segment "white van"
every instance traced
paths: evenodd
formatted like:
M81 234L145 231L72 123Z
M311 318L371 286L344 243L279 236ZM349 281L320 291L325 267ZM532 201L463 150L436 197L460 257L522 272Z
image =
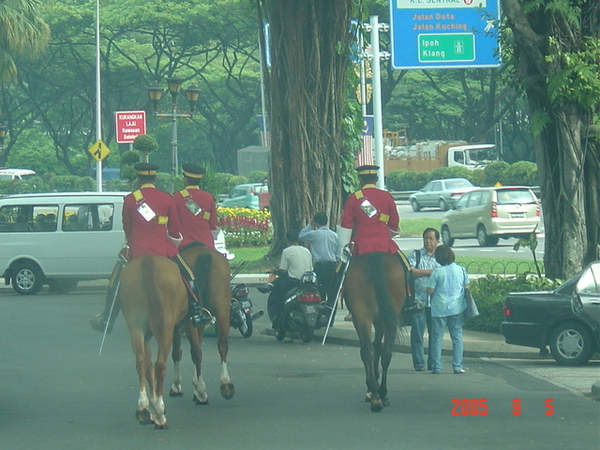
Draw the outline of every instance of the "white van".
M22 180L36 176L36 172L31 170L25 169L0 168L0 180L11 180L15 179Z
M111 273L124 242L124 235L122 223L122 205L127 192L88 193L58 193L11 195L0 199L0 272L7 286L11 281L15 291L24 295L36 294L46 284L58 291L67 292L75 287L79 280L108 279Z

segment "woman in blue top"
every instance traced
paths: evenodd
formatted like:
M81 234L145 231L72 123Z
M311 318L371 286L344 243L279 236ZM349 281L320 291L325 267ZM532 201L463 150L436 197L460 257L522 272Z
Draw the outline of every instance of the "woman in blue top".
M463 351L462 333L463 317L463 312L466 308L466 303L464 297L464 289L469 282L465 269L455 263L455 254L449 246L441 245L435 249L435 258L441 266L433 271L429 278L427 285L427 293L431 295L432 334L431 350L432 374L439 374L442 369L442 346L444 330L447 325L453 345L453 360L452 365L455 374L461 374L465 372L462 367Z

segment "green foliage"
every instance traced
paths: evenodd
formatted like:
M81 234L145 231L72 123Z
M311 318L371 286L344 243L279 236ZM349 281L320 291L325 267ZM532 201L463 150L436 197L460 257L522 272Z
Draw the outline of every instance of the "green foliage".
M533 232L526 238L519 238L517 242L513 246L514 251L519 251L520 247L524 247L529 248L532 254L533 259L536 266L538 277L541 277L541 271L539 266L537 262L536 251L538 245L537 236L537 225Z
M230 189L230 183L229 182L233 175L229 173L217 172L212 172L212 170L210 174L211 180L211 184L214 184L214 191L208 191L211 192L217 197L222 194L228 193Z
M243 176L237 175L238 176L235 175L230 177L227 183L227 191L228 193L231 189L237 185L242 184L246 184L249 182L247 178Z
M484 184L481 186L494 186L498 182L505 184L504 181L506 179L505 174L510 166L507 162L503 161L494 161L484 168Z
M260 183L264 180L268 178L268 173L265 171L258 170L254 170L249 173L247 178L249 183Z
M561 68L548 81L548 93L553 103L559 105L564 101L574 101L584 109L594 111L600 103L600 71L598 62L600 61L600 38L589 36L583 36L578 50L568 52L563 43L553 36L549 40L554 53L546 57L547 61ZM572 21L571 26L576 29L580 26L578 17L574 16L574 8L570 11ZM561 11L565 16L569 16L569 11ZM557 1L549 3L556 6Z
M133 150L129 150L129 151L124 152L121 157L121 165L124 166L132 166L139 162L140 162L140 153L137 151Z
M515 185L538 186L537 169L537 164L526 161L519 161L511 165L502 161L496 161L482 169L470 170L463 167L451 167L439 168L429 172L393 171L388 174L386 178L386 186L389 190L400 191L404 191L417 190L421 188L430 180L454 178L466 178L476 186L492 186L499 181L504 185Z
M417 190L423 187L431 178L430 172L423 172L401 171L399 170L390 172L386 178L386 185L389 190L405 191L408 190Z
M134 149L142 153L142 159L147 162L149 159L149 154L158 150L158 144L156 140L152 136L145 134L141 134L136 137L132 145L133 149Z
M500 325L504 318L502 309L505 297L511 292L520 292L540 290L552 290L557 288L562 282L562 280L552 280L542 277L524 274L520 274L512 277L505 277L498 275L490 275L471 281L470 286L474 300L477 304L480 314L481 315L475 318L466 319L464 328L477 331L500 333Z
M50 186L53 191L60 192L77 192L84 191L83 187L85 183L84 178L72 175L58 175L53 177L50 181L51 181ZM89 176L88 179L93 181Z
M465 167L459 166L454 166L452 167L444 167L436 169L431 172L431 179L434 180L440 179L459 178L464 178L469 180L475 185L480 185L479 181L481 178L479 175L481 169L470 170Z
M124 181L120 179L110 179L112 180L107 180L105 183L105 191L110 192L129 191L131 190L128 182Z
M537 170L537 165L534 163L526 161L518 161L511 165L505 172L505 185L516 185L535 186L539 184Z

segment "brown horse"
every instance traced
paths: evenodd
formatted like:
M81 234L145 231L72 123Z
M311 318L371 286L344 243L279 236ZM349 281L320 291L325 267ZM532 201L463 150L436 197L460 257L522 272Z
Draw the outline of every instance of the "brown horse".
M353 257L348 267L343 285L345 301L352 315L353 323L359 337L361 358L365 367L367 390L366 401L371 401L371 410L377 412L389 404L387 396L387 373L392 357L392 350L398 333L399 317L406 298L404 269L398 255L379 252L372 252ZM379 385L379 362L381 358L381 382ZM375 337L371 341L372 325L375 329Z
M221 360L221 382L220 391L222 396L227 399L231 399L234 394L234 386L231 382L227 367L228 341L230 325L230 308L231 302L230 279L230 268L229 263L223 255L217 251L204 246L187 246L180 254L193 271L195 280L194 285L194 291L204 307L210 311L212 315L216 317L216 325L218 336L217 345ZM191 356L196 369L193 380L194 390L193 398L196 404L208 404L208 397L201 370L202 356L202 340L205 326L193 328L188 320L186 327L186 333L191 345ZM182 358L180 333L175 333L172 356L175 368L173 382L170 392L171 396L183 396L179 364Z
M122 271L119 292L119 301L129 330L132 348L136 358L136 366L139 377L139 396L136 416L141 424L154 423L156 428L162 429L168 428L163 397L163 387L166 374L166 362L173 340L174 330L177 324L186 318L188 311L188 303L186 291L178 266L172 261L165 257L153 255L145 255L130 261ZM152 368L152 353L150 341L153 335L157 342L157 358Z

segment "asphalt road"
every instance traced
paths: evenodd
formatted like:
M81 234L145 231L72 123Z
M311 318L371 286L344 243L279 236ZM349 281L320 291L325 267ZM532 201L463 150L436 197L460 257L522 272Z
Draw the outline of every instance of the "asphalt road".
M389 374L390 406L379 413L372 413L363 399L365 390L363 370L357 347L279 342L263 333L268 323L264 316L256 322L257 332L247 340L231 329L229 370L237 391L233 399L225 400L218 394L219 368L215 337L206 337L204 348L204 374L211 402L206 406L194 406L190 396L192 365L186 354L182 363L185 397L165 399L171 429L158 431L149 426L140 426L134 418L137 401L137 376L124 322L120 317L101 357L96 354L101 335L89 329L88 319L101 309L103 288L83 287L68 295L49 295L46 288L36 296L24 297L0 288L0 434L3 449L79 449L168 448L261 449L402 448L570 448L597 448L600 441L600 404L511 367L488 360L468 359L465 363L469 370L466 375L417 373L412 370L408 354L395 354ZM256 296L257 307L265 300Z

